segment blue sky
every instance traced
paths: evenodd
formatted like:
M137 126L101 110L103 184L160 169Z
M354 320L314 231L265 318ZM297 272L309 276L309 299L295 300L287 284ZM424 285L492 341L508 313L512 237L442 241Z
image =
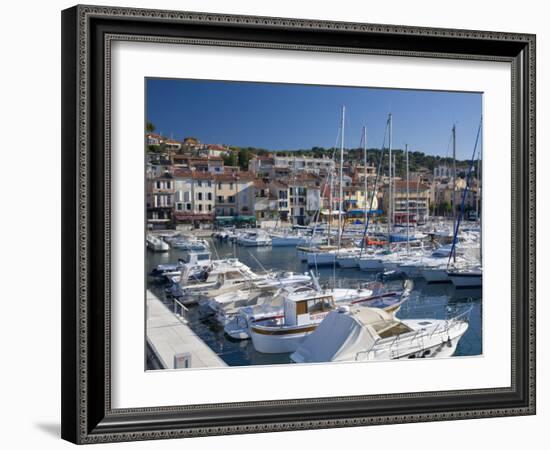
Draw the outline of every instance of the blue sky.
M381 147L388 113L393 113L393 148L403 148L408 142L410 150L416 150L435 155L450 156L449 139L453 122L457 128L457 159L467 159L471 157L482 109L482 94L473 93L300 85L192 80L146 79L147 119L155 124L157 131L180 140L187 136L197 137L201 142L265 148L271 150L306 149L316 146L329 148L337 143L342 105L346 106L345 148L359 147L363 124L367 126L369 148Z

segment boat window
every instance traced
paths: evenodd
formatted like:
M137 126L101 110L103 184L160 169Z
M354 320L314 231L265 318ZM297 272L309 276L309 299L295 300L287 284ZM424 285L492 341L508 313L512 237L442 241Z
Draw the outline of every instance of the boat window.
M209 255L207 254L199 254L197 259L200 261L204 260L208 260L209 259Z
M241 276L239 272L226 272L225 274L225 278L228 280L234 280L240 278L241 278Z
M308 302L304 301L302 301L296 303L296 315L299 315L306 314L308 310Z
M308 311L311 313L326 311L331 309L331 298L329 297L324 297L322 298L315 299L307 301Z

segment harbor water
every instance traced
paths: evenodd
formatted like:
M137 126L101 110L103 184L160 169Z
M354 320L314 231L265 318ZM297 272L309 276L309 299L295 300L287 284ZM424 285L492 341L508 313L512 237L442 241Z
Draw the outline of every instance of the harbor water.
M468 330L459 342L454 357L482 355L482 298L481 289L456 289L452 283L438 284L429 284L421 279L414 279L414 287L409 299L403 305L396 316L401 319L413 318L444 319L470 309ZM186 317L192 330L229 366L284 364L290 362L290 354L264 354L256 352L250 340L233 340L224 334L223 328L209 320L200 318L197 306L190 306ZM300 261L295 247L243 247L229 241L210 240L212 259L235 257L258 273L268 270L280 270L304 273L311 270L306 263ZM330 266L316 268L322 286L351 287L377 279L377 275L356 269L346 269ZM172 249L162 253L147 252L147 274L159 264L172 263L185 256L185 251ZM157 294L170 307L172 303L164 298L163 289L149 279L147 287ZM384 281L388 286L400 287L403 280Z

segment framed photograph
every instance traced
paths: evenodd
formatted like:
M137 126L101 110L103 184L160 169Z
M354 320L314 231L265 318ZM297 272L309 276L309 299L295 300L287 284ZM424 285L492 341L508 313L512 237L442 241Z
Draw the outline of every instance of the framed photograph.
M62 234L62 437L77 444L535 414L535 35L91 6L76 6L62 12Z

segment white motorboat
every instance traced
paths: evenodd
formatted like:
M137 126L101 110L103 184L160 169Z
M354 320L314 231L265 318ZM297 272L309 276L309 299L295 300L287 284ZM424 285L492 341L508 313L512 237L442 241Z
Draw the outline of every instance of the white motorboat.
M182 267L184 263L183 260L179 260L177 263L161 264L157 265L151 272L150 275L154 277L162 277L178 275L181 271Z
M208 250L210 246L208 242L204 239L199 239L193 238L195 239L183 238L178 238L171 241L170 244L173 248L180 250L191 251L201 251Z
M189 280L194 279L202 279L208 270L211 268L212 264L211 255L209 251L190 251L178 261L179 270L170 272L170 271L164 273L165 277L170 279L174 283L184 283Z
M182 277L179 282L175 282L165 291L168 295L178 299L184 304L190 304L195 303L199 300L201 295L212 295L215 291L218 295L231 290L236 290L254 281L260 281L266 278L266 275L259 275L255 273L247 266L236 259L227 259L213 262L207 277L205 281L199 280L192 280L189 278Z
M268 234L264 231L257 230L259 231L251 231L240 233L237 237L236 241L239 245L255 247L260 246L267 246L271 245L271 239Z
M330 312L322 323L300 343L297 349L291 356L292 361L298 363L369 361L438 357L449 357L453 355L460 339L468 329L467 312L448 320L420 319L398 320L395 315L381 309L362 306L345 306Z
M146 239L147 248L154 252L165 252L169 250L170 248L169 244L164 241L163 239L152 234L147 234Z
M283 312L275 317L256 320L248 324L248 331L256 351L263 353L289 353L295 351L299 344L308 334L312 333L328 314L336 308L338 304L346 303L353 305L377 301L389 312L396 312L402 303L409 295L412 284L403 292L372 295L372 291L364 290L354 290L350 289L326 291L313 291L291 293L284 298L283 305Z

